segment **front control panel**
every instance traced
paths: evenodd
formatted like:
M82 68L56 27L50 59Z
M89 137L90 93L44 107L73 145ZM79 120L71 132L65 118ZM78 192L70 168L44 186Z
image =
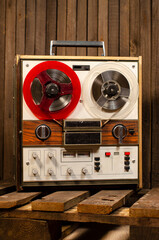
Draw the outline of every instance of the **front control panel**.
M138 179L138 146L112 146L108 147L102 146L104 147L97 148L81 149L77 150L73 149L67 149L59 147L40 148L36 147L27 147L23 148L23 182L56 181L61 181L90 180L111 180Z

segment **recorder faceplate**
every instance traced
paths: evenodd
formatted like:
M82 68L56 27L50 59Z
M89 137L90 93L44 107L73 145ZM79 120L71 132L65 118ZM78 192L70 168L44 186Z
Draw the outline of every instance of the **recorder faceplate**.
M17 95L18 103L19 115L17 136L19 137L19 131L22 131L22 137L17 146L22 150L17 153L19 161L18 172L18 187L23 186L37 186L42 185L49 186L74 185L79 184L83 185L132 184L141 185L141 95L140 83L141 58L89 57L65 57L43 56L19 56L17 64L17 71L20 78L16 80L20 82L18 94Z

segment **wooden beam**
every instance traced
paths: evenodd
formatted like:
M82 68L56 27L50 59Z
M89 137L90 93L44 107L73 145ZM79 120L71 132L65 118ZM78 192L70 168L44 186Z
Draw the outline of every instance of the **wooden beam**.
M54 211L58 212L59 211L61 212L70 208L74 206L81 201L89 196L89 192L85 191L59 191L46 196L39 200L37 200L32 202L32 210L49 211Z
M135 217L154 217L159 218L159 188L155 188L151 190L136 202L133 205L130 209L130 216Z
M39 192L30 192L32 193L28 192L24 193L25 192L14 192L10 193L0 196L0 208L8 208L6 209L21 205L28 203L28 202L40 194Z
M125 203L125 198L131 195L133 191L131 190L103 190L85 200L78 204L78 212L83 213L105 214L108 214L114 210L124 205Z

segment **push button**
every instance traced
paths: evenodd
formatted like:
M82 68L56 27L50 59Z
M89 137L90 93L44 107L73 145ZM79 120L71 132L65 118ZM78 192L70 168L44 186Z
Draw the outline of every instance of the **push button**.
M129 156L130 154L130 152L125 152L125 154L124 152L125 156Z
M105 155L106 157L110 157L111 153L109 152L105 152Z
M130 160L130 158L131 157L127 156L123 159L128 160Z
M94 167L95 171L99 172L100 168L101 167L95 167L95 169Z
M130 170L130 166L126 166L124 167L125 171L129 172L128 171Z
M94 160L96 161L100 161L100 157L95 157Z

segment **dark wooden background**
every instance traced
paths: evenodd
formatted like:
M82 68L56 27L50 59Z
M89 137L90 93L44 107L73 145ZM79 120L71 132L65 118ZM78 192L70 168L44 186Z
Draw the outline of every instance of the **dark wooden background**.
M143 179L145 188L159 185L159 96L159 38L159 0L0 0L0 174L1 180L8 181L14 178L15 161L12 156L13 150L13 141L12 137L13 129L13 74L13 70L14 58L16 54L49 54L49 46L50 40L100 40L105 41L106 53L109 56L137 56L141 55L143 58ZM58 48L56 53L59 55L100 55L102 51L95 49L76 48L64 49Z

